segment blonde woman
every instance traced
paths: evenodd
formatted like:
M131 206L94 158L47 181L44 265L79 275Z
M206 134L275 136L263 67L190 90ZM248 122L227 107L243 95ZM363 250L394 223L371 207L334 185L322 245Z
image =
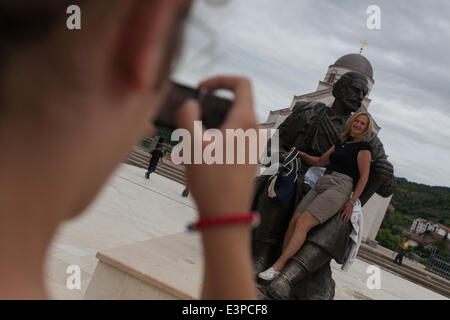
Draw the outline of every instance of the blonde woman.
M341 211L343 221L349 221L353 212L353 208L364 189L369 176L371 157L370 147L366 139L372 129L372 120L369 115L362 111L351 116L346 122L345 131L336 143L320 157L314 157L303 152L299 153L300 157L314 166L327 167L324 176L320 178L314 189L310 190L298 206L290 222L284 240L282 254L272 267L260 273L259 277L265 280L271 280L277 276L286 263L302 246L306 238L307 233L314 227L325 222L336 214L336 212Z

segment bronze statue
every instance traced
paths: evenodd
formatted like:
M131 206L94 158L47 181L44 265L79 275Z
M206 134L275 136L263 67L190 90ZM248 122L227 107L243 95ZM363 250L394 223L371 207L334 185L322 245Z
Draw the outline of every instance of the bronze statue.
M280 299L332 299L334 295L334 282L331 277L330 259L342 264L350 243L349 237L352 227L350 222L344 223L337 214L335 217L311 230L304 245L289 261L274 280L267 287L261 286L260 290L267 298ZM358 72L347 72L333 86L334 103L330 108L319 102L296 102L292 113L279 127L279 145L280 159L284 158L293 145L310 155L319 156L332 146L344 130L345 123L351 114L359 109L362 101L368 91L366 78ZM257 180L252 208L261 214L261 223L253 234L253 257L256 274L268 268L281 253L282 241L290 219L297 205L309 190L309 186L303 180L309 165L303 161L298 173L295 194L288 205L280 205L267 196L267 176L260 176ZM376 134L372 133L368 139L372 152L372 162L369 180L360 199L363 206L375 192L384 197L391 196L395 187L395 183L392 164L388 161L382 144Z

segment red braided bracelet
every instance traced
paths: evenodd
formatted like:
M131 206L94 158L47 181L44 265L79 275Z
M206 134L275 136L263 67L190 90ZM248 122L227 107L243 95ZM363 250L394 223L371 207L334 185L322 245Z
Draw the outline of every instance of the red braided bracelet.
M188 231L196 231L211 227L242 223L251 223L252 227L256 227L259 222L259 214L255 212L250 213L229 216L221 217L217 217L203 218L199 219L196 223L191 224L187 227Z

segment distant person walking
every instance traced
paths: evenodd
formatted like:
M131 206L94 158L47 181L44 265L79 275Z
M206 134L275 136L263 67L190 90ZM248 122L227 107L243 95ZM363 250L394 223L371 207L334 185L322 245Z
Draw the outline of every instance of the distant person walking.
M406 241L402 242L404 243L398 244L399 251L400 250L396 257L395 256L394 262L400 266L402 265L403 256L405 255L406 251L408 248L408 242Z
M187 187L183 190L182 195L182 197L188 197L189 193L188 187Z
M154 150L149 154L149 164L148 169L145 175L145 179L149 179L149 175L156 170L158 162L158 161L162 163L163 152L162 151L162 145L160 144L158 144Z

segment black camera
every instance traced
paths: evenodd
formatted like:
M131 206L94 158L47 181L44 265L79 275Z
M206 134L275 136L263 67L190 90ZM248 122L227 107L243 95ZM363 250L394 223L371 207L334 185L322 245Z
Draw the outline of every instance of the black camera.
M155 121L156 126L160 127L164 127L171 130L175 130L177 128L175 124L175 114L178 108L188 99L194 99L198 101L201 107L201 119L203 124L207 129L212 128L218 128L224 121L233 103L231 100L214 95L213 92L203 89L195 89L172 81L172 87L161 107L160 112Z

